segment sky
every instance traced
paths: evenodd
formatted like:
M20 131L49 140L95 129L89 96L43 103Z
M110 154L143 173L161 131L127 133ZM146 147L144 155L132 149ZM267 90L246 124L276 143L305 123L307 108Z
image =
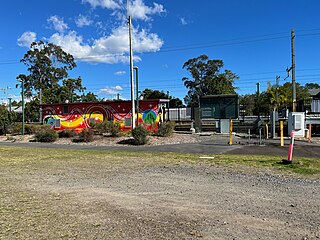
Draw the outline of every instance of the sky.
M256 92L256 84L260 82L260 91L266 90L268 81L275 85L276 75L280 76L280 85L287 81L291 81L291 77L287 78L286 68L291 68L291 28L295 30L296 78L297 82L303 85L308 82L320 83L320 63L319 59L320 49L320 1L316 0L240 0L227 0L221 1L209 0L190 1L186 0L62 0L13 0L2 2L0 20L0 102L7 102L9 97L20 100L20 89L16 87L17 82L16 77L20 74L28 74L26 67L20 61L29 48L31 42L43 40L61 46L63 50L73 55L76 59L77 67L69 72L70 77L76 78L80 75L87 92L93 92L101 98L111 99L120 94L121 99L130 99L130 82L129 47L127 16L132 16L134 65L139 68L139 90L149 89L168 91L171 96L183 99L187 92L182 80L183 77L190 77L189 73L183 68L183 64L189 59L205 54L211 59L220 59L224 61L224 68L236 73L239 77L235 82L238 94L250 94Z

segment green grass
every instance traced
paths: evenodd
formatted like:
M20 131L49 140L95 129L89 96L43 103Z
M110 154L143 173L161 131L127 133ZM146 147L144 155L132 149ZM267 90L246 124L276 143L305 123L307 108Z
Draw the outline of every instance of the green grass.
M54 171L59 171L59 168L72 167L81 167L92 168L107 167L116 164L130 164L133 168L136 164L138 168L140 166L167 164L175 164L184 163L195 164L200 163L215 164L237 169L237 167L247 167L253 169L262 169L280 172L296 174L300 176L307 176L320 177L320 159L314 158L297 158L295 163L288 165L281 164L282 157L250 155L211 155L189 154L165 153L142 153L119 151L76 150L72 149L48 149L34 148L12 147L0 147L0 167L14 167L15 171L19 171L23 172L29 169L45 168L49 171L54 169ZM201 156L209 156L214 159L204 159L199 157Z

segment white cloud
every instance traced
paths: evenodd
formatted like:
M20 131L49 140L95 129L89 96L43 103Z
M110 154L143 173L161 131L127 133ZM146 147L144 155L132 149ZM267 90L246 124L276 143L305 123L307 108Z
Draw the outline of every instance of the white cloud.
M75 21L75 22L78 27L82 27L89 26L94 22L90 19L88 18L90 17L84 16L80 14L76 20Z
M159 14L166 12L163 6L163 5L157 3L153 3L153 7L146 6L143 1L144 0L135 0L128 3L128 16L129 14L132 18L144 20L150 20L150 15Z
M48 22L52 24L54 29L57 31L62 33L63 32L67 29L68 29L68 25L64 22L63 18L58 17L60 16L54 15L47 19L47 23Z
M114 73L114 75L121 76L125 75L126 73L126 71L118 71Z
M188 23L186 19L182 17L181 16L180 21L182 25L187 25Z
M30 47L31 43L35 41L36 41L36 33L34 32L26 31L28 32L24 32L17 40L17 44L22 47Z
M112 31L110 35L95 40L92 45L87 44L83 42L83 38L71 30L68 34L56 33L51 36L49 40L51 42L62 47L67 52L73 55L77 60L94 63L98 63L100 62L112 64L117 63L127 63L129 59L128 55L129 53L129 46L128 30L127 26L120 26ZM163 44L163 40L160 39L158 35L154 33L150 33L143 29L140 31L137 29L133 29L133 46L134 52L152 52L159 51ZM141 59L135 55L134 60L139 62Z
M99 94L112 95L118 94L119 92L123 90L124 89L120 86L116 86L114 87L106 87L102 89L100 89Z
M113 10L121 8L121 5L124 3L120 0L82 0L82 3L89 3L93 8L100 7L108 9L112 9Z
M89 3L93 8L100 7L114 11L114 15L118 17L120 19L126 17L127 13L133 18L142 20L147 21L151 19L150 17L151 15L160 14L166 12L166 11L163 6L163 5L157 3L153 3L153 6L149 6L145 5L144 0L135 0L129 1L127 5L125 0L82 0L83 3Z

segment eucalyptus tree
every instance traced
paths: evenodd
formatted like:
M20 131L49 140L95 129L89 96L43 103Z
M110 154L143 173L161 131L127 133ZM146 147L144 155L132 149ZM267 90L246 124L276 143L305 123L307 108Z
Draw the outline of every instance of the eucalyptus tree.
M206 95L229 94L235 94L234 80L240 78L230 70L224 70L222 73L221 70L223 68L224 64L222 60L212 60L206 55L202 55L198 57L190 59L184 63L183 68L190 72L191 77L183 77L182 80L184 84L188 89L188 93L184 99L186 104L189 106L198 106L199 102L199 98Z

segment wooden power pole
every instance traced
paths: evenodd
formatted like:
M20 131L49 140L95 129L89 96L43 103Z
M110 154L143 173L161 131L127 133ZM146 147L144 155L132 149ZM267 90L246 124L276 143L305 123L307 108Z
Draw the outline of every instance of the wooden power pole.
M294 30L292 27L291 34L291 41L292 59L292 64L291 68L292 72L292 112L296 112L296 84L295 67L295 44L294 39L295 41L295 35Z

